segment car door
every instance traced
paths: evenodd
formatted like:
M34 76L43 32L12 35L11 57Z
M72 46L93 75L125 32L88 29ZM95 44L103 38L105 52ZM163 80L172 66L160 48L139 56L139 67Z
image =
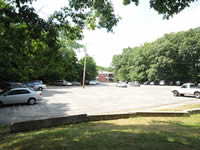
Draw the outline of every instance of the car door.
M188 94L187 85L182 85L180 89L180 94Z
M30 92L27 90L11 90L13 91L9 91L4 97L4 103L6 104L10 104L23 103L27 102L28 99L30 95Z

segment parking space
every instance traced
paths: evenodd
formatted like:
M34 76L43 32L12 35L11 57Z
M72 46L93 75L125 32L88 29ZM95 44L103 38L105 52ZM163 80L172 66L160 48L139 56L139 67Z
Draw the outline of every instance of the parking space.
M47 89L43 91L43 101L35 105L19 105L5 106L0 109L0 125L6 124L10 124L13 122L30 120L34 120L46 118L57 117L87 113L88 114L103 114L108 113L129 112L143 110L151 110L161 106L168 106L170 107L176 105L192 103L200 103L200 100L192 97L174 97L170 91L172 87L168 86L149 86L133 87L123 88L115 87L115 84L103 84L95 86L87 86L83 89L82 87L78 86L71 86L73 87L65 86L51 86Z

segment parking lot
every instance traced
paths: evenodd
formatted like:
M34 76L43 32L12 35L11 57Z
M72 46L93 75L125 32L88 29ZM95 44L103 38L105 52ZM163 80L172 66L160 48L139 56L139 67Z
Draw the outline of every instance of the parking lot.
M0 125L10 124L13 122L42 119L47 118L56 117L60 117L85 113L90 114L102 114L115 113L128 112L150 110L155 110L156 108L167 107L172 107L176 105L180 105L192 103L200 103L200 99L198 99L191 97L174 97L171 92L172 87L168 86L149 86L133 87L123 88L115 87L115 83L111 84L102 84L94 86L86 86L84 89L80 86L50 86L45 90L43 92L43 100L35 105L15 105L5 106L0 109Z

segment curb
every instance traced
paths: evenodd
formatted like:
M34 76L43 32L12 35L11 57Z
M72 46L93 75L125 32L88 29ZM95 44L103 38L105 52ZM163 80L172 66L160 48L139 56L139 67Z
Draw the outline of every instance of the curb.
M13 123L10 127L10 132L13 133L26 131L30 131L43 128L56 127L56 126L67 125L78 123L94 121L113 120L119 119L123 119L137 117L188 117L192 114L196 114L200 113L200 108L198 109L193 109L182 111L150 111L144 112L146 111L141 112L125 113L118 114L100 115L91 115L83 114L65 117L55 118L46 119L36 120L21 122L17 122Z

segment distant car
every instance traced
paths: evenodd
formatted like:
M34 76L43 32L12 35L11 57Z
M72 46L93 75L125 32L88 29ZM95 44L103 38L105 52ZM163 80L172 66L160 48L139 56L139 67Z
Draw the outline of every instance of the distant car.
M153 80L151 83L150 81L150 85L155 85L155 82Z
M38 82L29 82L25 84L27 86L32 88L36 90L42 91L44 91L42 90L47 88L45 84L41 84Z
M42 93L39 91L34 91L28 88L10 88L6 90L4 90L4 91L0 93L0 106L4 105L5 104L14 104L23 103L27 103L31 105L35 104L37 101L41 101L42 99Z
M79 86L81 85L81 82L73 81L72 83L71 81L72 85Z
M55 85L60 86L71 86L72 84L72 83L65 80L57 80L55 83Z
M22 86L23 84L19 82L10 82L2 81L4 82L0 82L0 91L2 91L9 88L18 86Z
M147 81L142 84L146 85L149 85L150 83L151 82Z
M159 83L159 85L163 85L161 86L166 85L166 81L165 80L161 80Z
M31 82L43 84L43 81L41 80L35 80L31 81Z
M181 84L181 81L177 81L174 83L178 86L182 85Z
M134 82L129 82L128 85L134 87L140 87L140 83L137 81L132 81Z
M158 85L159 84L158 81L154 81L150 82L150 85Z
M90 80L89 83L89 85L97 85L97 84L96 80Z
M126 82L123 82L121 81L117 83L116 86L117 87L122 87L127 88L127 86Z

